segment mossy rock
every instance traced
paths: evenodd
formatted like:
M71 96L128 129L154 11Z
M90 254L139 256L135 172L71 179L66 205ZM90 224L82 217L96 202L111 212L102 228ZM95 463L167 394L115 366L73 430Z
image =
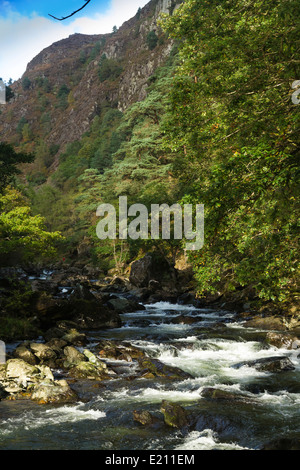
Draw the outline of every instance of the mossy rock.
M186 379L193 378L192 376L179 368L175 367L169 366L156 359L148 358L144 358L139 361L140 366L144 372L148 372L154 375L154 376L163 377L173 380L182 380Z
M108 378L107 374L106 374L104 369L97 366L89 362L80 362L75 366L70 369L69 374L70 376L75 378L78 379L101 380Z
M188 414L184 408L177 404L169 401L163 400L162 404L160 409L164 416L164 420L167 425L171 427L177 428L181 428L186 427L189 423L189 419Z

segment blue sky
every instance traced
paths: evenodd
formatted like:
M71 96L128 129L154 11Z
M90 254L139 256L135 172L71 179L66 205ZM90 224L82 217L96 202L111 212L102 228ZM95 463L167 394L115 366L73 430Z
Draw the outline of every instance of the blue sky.
M6 3L10 4L10 8L16 10L19 14L27 16L34 14L47 17L49 13L58 17L66 16L79 8L87 1L85 0L63 0L65 1L57 0L8 0ZM92 0L80 14L82 16L91 15L99 13L104 13L109 9L111 2L108 0Z
M51 14L58 17L66 16L81 7L87 0L0 0L0 77L7 81L11 78L15 80L20 79L26 69L27 63L43 49L54 42L67 37L71 34L77 33L88 34L99 34L111 32L114 25L120 27L124 22L134 16L139 7L146 5L149 0L93 0L79 13L65 21L56 21L47 15Z

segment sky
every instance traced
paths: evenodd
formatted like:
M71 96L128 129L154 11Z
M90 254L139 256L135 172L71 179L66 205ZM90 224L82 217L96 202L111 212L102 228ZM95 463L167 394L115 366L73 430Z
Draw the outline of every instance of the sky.
M26 69L27 64L42 50L57 41L75 33L90 34L102 34L112 32L113 25L119 27L126 21L134 16L139 8L147 4L150 0L93 0L81 11L65 21L58 21L51 18L49 14L58 17L66 16L84 5L85 0L0 0L0 76L5 82L11 78L15 80L21 78Z

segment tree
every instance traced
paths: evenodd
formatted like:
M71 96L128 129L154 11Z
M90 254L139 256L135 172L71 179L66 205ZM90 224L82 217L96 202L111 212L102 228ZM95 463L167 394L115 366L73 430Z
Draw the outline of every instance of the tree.
M63 84L59 89L57 94L58 102L57 106L62 108L66 108L68 105L68 96L70 92L70 90L66 84Z
M158 41L158 37L155 32L154 30L153 30L149 32L146 38L147 44L150 50L153 50L157 45Z
M50 256L55 253L54 244L62 238L59 232L47 232L45 229L45 219L38 215L32 216L30 207L24 196L15 188L7 187L0 197L0 245L1 261L2 261L14 255L18 255L18 259L27 260L39 255L46 256Z
M31 85L31 83L30 79L26 76L25 76L22 81L22 87L24 91L29 89Z
M188 0L161 24L171 38L180 43L181 64L178 68L169 97L169 115L165 125L166 143L175 154L173 169L178 178L183 201L187 203L205 203L206 239L204 249L191 255L200 293L211 291L225 292L243 286L251 286L259 297L267 300L284 301L296 293L297 263L297 221L299 217L296 202L299 188L297 184L299 149L299 109L291 102L291 84L297 75L296 52L299 45L299 25L296 20L299 13L299 4L295 1L274 0L267 3L262 0L247 2L243 0L203 2L199 0Z
M11 87L7 86L6 87L6 101L9 102L14 96L14 92L12 91Z
M0 141L0 176L1 174L0 183L0 194L6 186L13 181L15 175L20 174L20 170L16 167L21 163L31 163L34 159L34 155L21 152L17 153L11 145Z
M121 74L123 70L122 66L115 60L113 59L108 59L104 54L101 58L99 65L98 75L101 83L105 81L105 80L109 80L112 81L118 78Z

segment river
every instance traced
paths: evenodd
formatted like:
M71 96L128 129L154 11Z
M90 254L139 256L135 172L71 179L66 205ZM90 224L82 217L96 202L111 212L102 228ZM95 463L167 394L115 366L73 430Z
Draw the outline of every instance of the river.
M0 402L0 450L176 450L254 450L271 440L282 437L289 438L300 437L300 367L299 352L267 346L260 338L259 331L243 327L243 323L236 321L234 313L159 302L145 306L146 310L122 315L123 324L121 328L87 333L90 343L87 347L91 349L102 339L126 341L143 350L149 356L169 365L178 367L193 376L185 380L172 381L161 378L133 378L137 366L136 362L106 360L107 364L117 371L116 378L102 382L88 382L80 385L78 403L68 405L40 405L28 400ZM164 425L160 407L163 399L177 403L197 418L192 429L177 429ZM250 366L232 367L237 363L280 355L288 356L295 367L293 371L274 373L260 372ZM208 400L200 395L206 387L215 387L222 390L243 395L244 400ZM162 425L146 427L134 421L133 410L147 410L160 420ZM200 320L190 325L171 323L173 317L180 314L191 316Z

